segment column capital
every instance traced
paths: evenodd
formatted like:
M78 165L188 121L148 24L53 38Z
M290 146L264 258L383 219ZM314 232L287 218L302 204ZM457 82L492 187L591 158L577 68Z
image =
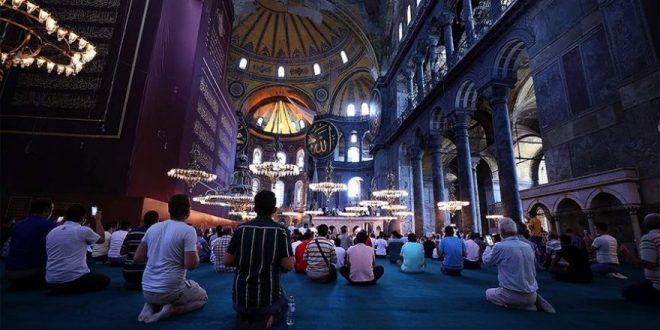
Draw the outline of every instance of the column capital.
M455 129L468 129L470 122L472 118L473 112L472 110L462 109L457 109L449 113L448 118L453 125Z
M418 51L414 54L413 58L413 62L418 66L423 64L425 58L424 54L420 51Z
M401 72L403 75L405 77L409 79L413 78L414 72L414 71L412 68L404 66L401 70Z
M475 170L479 163L480 163L481 157L479 154L475 154L471 155L472 168Z
M455 16L456 15L452 12L448 11L443 11L438 17L440 22L443 27L451 25L453 23Z
M431 34L427 36L427 41L430 47L437 47L439 43L440 39L439 35L434 34Z
M513 87L512 83L500 81L496 81L488 84L481 89L480 92L491 104L496 103L500 103L507 102L508 98Z

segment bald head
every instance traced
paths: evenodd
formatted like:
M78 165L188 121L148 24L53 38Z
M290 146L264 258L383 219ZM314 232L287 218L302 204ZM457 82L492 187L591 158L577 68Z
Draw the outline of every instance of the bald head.
M498 226L500 233L503 237L507 237L514 236L517 234L517 226L515 222L510 218L504 217L499 222Z
M644 219L644 222L646 226L649 230L658 229L660 229L660 214L656 213L651 213L647 215L646 215Z

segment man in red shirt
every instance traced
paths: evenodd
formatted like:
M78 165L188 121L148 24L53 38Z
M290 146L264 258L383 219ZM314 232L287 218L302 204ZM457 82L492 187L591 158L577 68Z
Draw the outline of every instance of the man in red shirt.
M306 249L312 237L313 233L308 229L302 236L302 242L296 247L295 251L295 268L296 272L301 273L305 273L308 265L303 256Z

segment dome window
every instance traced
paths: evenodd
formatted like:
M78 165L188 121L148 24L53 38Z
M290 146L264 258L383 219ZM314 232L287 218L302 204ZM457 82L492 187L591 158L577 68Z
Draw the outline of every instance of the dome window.
M408 4L406 12L406 16L407 24L410 24L412 19L412 17L411 6L409 5Z
M320 75L321 73L321 69L319 64L317 63L316 62L313 66L314 75Z
M369 105L365 102L364 101L361 105L361 114L362 116L366 116L370 114Z
M399 23L398 33L398 37L399 41L401 41L403 37L403 28L402 23Z
M278 69L277 74L279 78L281 78L285 77L285 70L283 66L279 66Z
M246 69L248 62L246 58L241 58L238 65L239 69L244 70Z
M341 58L343 63L347 63L348 62L348 58L346 52L342 50L340 53Z
M348 114L346 115L350 117L355 116L356 112L354 104L350 103L351 104L348 104L346 113Z

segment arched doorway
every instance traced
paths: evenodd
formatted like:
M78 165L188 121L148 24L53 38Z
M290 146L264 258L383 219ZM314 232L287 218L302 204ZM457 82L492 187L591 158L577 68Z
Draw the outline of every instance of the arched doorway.
M582 233L589 230L588 222L586 215L578 203L569 198L564 198L557 206L555 214L560 223L559 230L563 232L570 228L575 233Z
M590 207L593 217L593 223L605 223L608 227L609 234L617 239L618 242L634 242L634 235L629 213L624 207L620 200L611 194L602 192L595 196L592 201Z

